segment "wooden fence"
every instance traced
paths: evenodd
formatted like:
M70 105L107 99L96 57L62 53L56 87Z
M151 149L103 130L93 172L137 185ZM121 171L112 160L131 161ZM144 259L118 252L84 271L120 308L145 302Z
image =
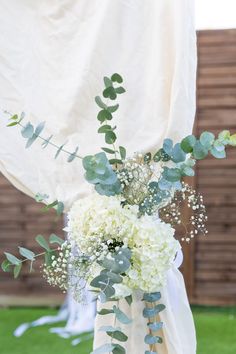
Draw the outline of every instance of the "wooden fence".
M190 247L186 246L186 257L184 267L184 273L191 302L201 304L236 304L236 149L229 148L227 160L218 160L210 158L198 163L195 181L196 188L203 194L208 214L208 236L196 238ZM198 57L197 104L196 133L207 130L217 133L223 129L227 129L236 132L236 30L222 30L218 31L202 31L198 33Z
M29 248L36 252L41 251L34 239L37 234L42 234L47 237L52 233L62 234L62 220L55 217L55 212L43 213L41 210L42 206L36 203L33 199L26 196L17 190L0 174L0 262L3 258L2 251L8 251L12 253L17 252L17 246ZM59 290L49 286L42 278L41 271L39 267L39 263L35 263L35 271L29 274L26 263L22 270L22 275L15 281L11 274L0 272L0 305L54 305L61 303L62 295Z
M204 194L208 212L209 220L208 225L209 233L208 237L199 237L189 246L184 246L185 256L183 270L190 299L192 303L203 304L236 304L236 149L229 149L227 160L215 160L210 158L198 164L195 185L198 190ZM223 31L202 31L198 33L198 51L199 55L198 78L196 133L200 133L203 130L209 130L216 133L223 129L229 129L236 132L236 30L225 30ZM33 239L36 234L41 233L48 235L52 232L61 231L62 221L56 222L54 214L44 214L39 210L40 206L8 184L4 177L0 175L0 246L2 250L14 251L18 245L37 248ZM29 275L26 270L20 278L14 282L8 274L0 273L0 304L55 304L61 301L60 292L46 285L37 268L33 274Z

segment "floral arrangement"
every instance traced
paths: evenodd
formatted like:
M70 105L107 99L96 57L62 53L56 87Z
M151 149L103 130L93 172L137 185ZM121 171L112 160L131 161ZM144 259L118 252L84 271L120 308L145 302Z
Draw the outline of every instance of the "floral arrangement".
M104 78L103 99L99 95L94 99L100 110L97 116L100 126L97 133L104 135L107 146L102 148L97 154L83 157L78 154L78 146L71 152L65 149L65 144L59 146L53 142L53 136L43 137L44 122L35 127L29 122L24 125L24 115L11 115L8 126L20 126L22 136L26 141L26 148L30 147L36 140L41 140L43 149L52 144L56 149L55 159L61 153L67 154L69 163L78 158L82 160L86 180L94 186L94 193L87 197L74 203L69 211L66 229L68 236L66 241L54 234L50 236L49 243L41 234L35 238L44 250L39 256L30 250L19 247L20 258L6 252L6 258L2 264L3 271L13 271L15 278L19 275L23 262L29 261L31 271L33 263L37 257L44 256L43 275L52 286L58 285L64 292L69 288L73 289L77 301L84 301L83 290L88 286L98 300L104 303L114 300L114 306L110 309L105 308L98 312L101 315L113 314L119 323L128 324L132 321L119 307L119 299L125 299L130 306L132 302L132 294L136 291L141 291L145 306L143 315L147 320L147 333L143 340L151 347L145 354L156 354L157 346L163 342L157 331L162 329L163 323L157 321L156 316L166 308L160 303L161 289L165 287L168 270L173 266L177 253L182 247L175 237L175 225L182 225L181 216L181 206L184 202L192 211L189 221L184 227L182 241L188 242L199 233L205 235L207 231L205 225L207 218L202 196L184 181L184 177L193 177L196 160L204 159L209 154L216 158L226 158L226 146L236 146L236 134L231 135L229 131L223 131L216 137L210 132L203 132L199 138L189 135L180 142L175 144L171 139L165 139L162 146L155 152L136 153L133 157L126 157L126 149L122 146L116 147L116 127L112 125L113 114L119 109L119 104L108 104L126 91L121 85L124 79L118 74ZM94 350L92 354L107 353L122 354L126 352L121 343L128 340L127 335L118 327L107 326L100 329L106 332L110 341L101 347ZM49 196L38 194L35 201L46 203L45 210L53 208L60 214L64 208L63 201L48 202Z

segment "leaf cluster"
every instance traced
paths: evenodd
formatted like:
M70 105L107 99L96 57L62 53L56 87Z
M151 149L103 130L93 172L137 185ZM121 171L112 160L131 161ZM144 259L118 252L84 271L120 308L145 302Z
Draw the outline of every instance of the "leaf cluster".
M85 179L90 183L95 185L95 189L99 194L109 196L113 196L120 193L121 189L121 185L118 179L116 174L113 170L111 165L105 153L102 152L97 154L87 156L83 158L83 166L86 172L85 175Z
M160 344L163 343L163 339L155 333L157 332L163 328L163 324L162 322L158 322L154 319L159 313L165 309L165 305L161 304L157 304L157 303L161 298L161 293L159 292L156 292L152 293L144 293L143 300L143 302L144 300L146 305L143 311L143 317L149 319L148 326L149 330L149 334L146 335L144 339L145 343L151 346L156 344ZM146 354L150 354L151 353L155 354L156 352L151 351L147 351Z
M123 280L122 275L128 270L130 266L131 252L128 248L121 248L119 251L115 252L111 258L106 258L103 260L98 262L101 266L103 268L99 275L92 280L90 284L93 288L97 288L99 293L98 297L102 303L109 301L113 301L113 297L115 296L115 290L114 285L122 283ZM120 310L118 306L114 305L111 309L102 309L97 313L102 316L112 314L115 316L116 320L123 324L130 324L132 321L124 312ZM122 342L126 342L128 339L127 335L121 331L120 327L110 326L104 326L100 328L100 331L105 331L109 337L118 341ZM110 343L102 346L96 349L92 354L104 353L111 352L115 354L120 354L125 353L125 349L119 344ZM127 296L126 301L130 306L132 302L132 296Z
M61 245L63 244L64 240L55 234L51 234L49 238L49 244L43 235L38 235L36 238L37 243L42 247L44 251L39 254L35 254L33 251L23 247L19 247L19 254L20 258L10 253L4 252L6 259L2 262L1 267L4 272L9 272L13 271L14 279L18 277L20 273L24 262L29 261L30 263L30 272L34 271L33 270L33 264L38 256L45 256L45 262L48 266L51 262L51 255L55 253L55 249L51 249L50 244L54 244Z
M117 96L125 92L125 89L121 86L117 86L117 84L121 84L123 82L123 78L119 74L115 73L110 77L104 77L104 83L105 87L103 91L103 99L99 96L95 96L95 101L98 106L100 110L97 116L97 118L101 125L97 132L100 134L104 134L105 138L105 142L109 145L114 145L117 139L115 131L117 126L111 126L110 122L113 118L113 114L118 110L120 104L111 105L107 105L104 101L104 97L105 99L116 100ZM125 158L126 152L124 147L120 147L118 151L114 149L106 148L102 148L106 153L110 154L114 154L115 158L110 160L110 164L121 164L123 159ZM120 153L120 160L116 156L117 151Z

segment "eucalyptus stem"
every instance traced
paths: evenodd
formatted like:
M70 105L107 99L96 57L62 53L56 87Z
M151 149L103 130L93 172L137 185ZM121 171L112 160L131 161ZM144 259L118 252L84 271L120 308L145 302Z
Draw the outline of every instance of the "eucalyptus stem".
M34 260L29 260L31 259L26 258L22 260L20 260L19 265L20 263L23 264L25 262L30 261L32 264L35 260L36 257L37 258L38 258L46 254L48 252L47 251L37 254L35 254L34 258ZM58 250L58 248L54 248L56 249L51 249L50 252L53 252Z
M40 139L44 142L50 145L58 150L60 149L60 151L65 153L69 155L69 156L73 155L76 158L83 159L83 157L79 155L69 151L56 144L50 140L45 138L39 134L35 133L34 134L35 136ZM19 125L20 127L24 129L26 127L20 122L24 119L22 117L18 122L16 119L16 124L14 125ZM11 112L7 111L2 111L6 114L7 114L12 117L14 116Z
M37 137L38 138L45 142L46 142L50 145L57 149L60 149L60 146L48 140L40 135L36 134L35 134ZM63 148L61 148L61 151L69 155L71 155L74 153L72 152L71 152ZM74 155L76 158L83 159L83 157L79 155L76 154ZM25 126L19 122L18 124L20 127L25 128Z

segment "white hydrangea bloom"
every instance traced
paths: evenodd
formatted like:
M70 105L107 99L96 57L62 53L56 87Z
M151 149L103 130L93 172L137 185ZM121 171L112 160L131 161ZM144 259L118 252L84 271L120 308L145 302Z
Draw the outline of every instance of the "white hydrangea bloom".
M119 297L125 296L135 289L140 289L146 292L153 292L159 290L165 285L167 272L171 267L174 261L176 254L180 247L179 243L174 237L175 230L170 225L153 218L153 216L143 216L138 219L138 206L122 206L118 197L108 197L94 194L86 198L75 202L69 213L68 226L67 231L69 231L70 238L79 248L85 254L95 259L101 257L107 256L108 250L104 246L115 240L130 248L132 253L131 266L129 270L124 277L123 284L115 286Z

